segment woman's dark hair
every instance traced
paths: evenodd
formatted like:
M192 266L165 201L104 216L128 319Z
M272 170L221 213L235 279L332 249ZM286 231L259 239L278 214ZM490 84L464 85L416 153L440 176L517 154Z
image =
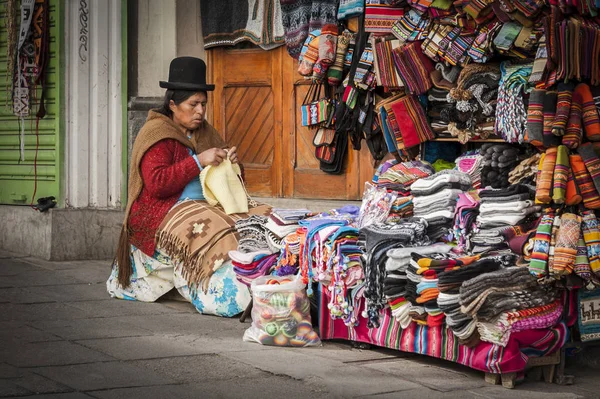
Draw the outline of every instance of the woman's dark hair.
M164 100L162 106L157 110L164 115L170 117L172 116L172 112L170 108L170 101L173 100L174 104L178 105L185 101L189 98L200 91L175 90L169 89L165 92Z

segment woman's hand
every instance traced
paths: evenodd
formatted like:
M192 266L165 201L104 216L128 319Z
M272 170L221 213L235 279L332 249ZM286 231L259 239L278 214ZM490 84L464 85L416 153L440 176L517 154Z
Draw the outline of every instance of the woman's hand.
M239 162L238 159L237 150L236 146L232 147L228 150L228 156L231 163L235 164Z
M227 158L227 153L225 150L218 148L212 148L199 154L198 157L200 163L203 168L210 165L214 166L218 166L223 160Z

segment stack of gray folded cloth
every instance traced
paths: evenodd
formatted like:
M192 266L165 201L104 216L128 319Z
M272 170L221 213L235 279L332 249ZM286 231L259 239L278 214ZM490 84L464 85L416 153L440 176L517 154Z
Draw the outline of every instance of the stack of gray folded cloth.
M486 189L479 192L480 200L479 214L476 220L477 228L471 237L470 241L473 253L480 253L489 250L505 249L508 246L502 233L507 227L518 225L529 219L538 217L541 211L541 207L534 204L534 189L526 185L512 185L506 188L500 189Z
M505 266L513 264L516 258L511 255L501 255L492 257L482 258L470 264L462 266L458 268L440 273L438 277L438 286L439 294L437 299L438 305L446 317L446 323L455 336L460 340L461 344L471 346L477 344L478 340L478 336L476 333L476 322L470 314L463 313L461 309L460 298L460 291L463 284L468 281L486 273L499 270Z
M427 233L432 241L438 241L448 235L454 224L454 216L458 195L463 192L470 190L472 186L472 181L468 174L454 170L444 170L431 176L417 180L411 186L411 193L413 196L413 213L415 217L421 217L428 221L428 226Z
M460 289L460 311L477 321L477 328L482 340L499 344L504 346L510 334L493 335L489 327L489 323L493 324L501 320L501 315L505 312L529 309L550 304L557 298L557 290L544 287L538 284L535 277L530 274L527 268L521 267L509 267L480 275L463 283Z

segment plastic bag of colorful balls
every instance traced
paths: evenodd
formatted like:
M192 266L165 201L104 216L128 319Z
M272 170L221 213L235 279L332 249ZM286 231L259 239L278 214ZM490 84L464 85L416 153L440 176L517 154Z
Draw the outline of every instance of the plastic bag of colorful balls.
M264 345L301 347L322 345L319 336L313 329L310 314L310 303L306 295L305 286L299 277L293 276L286 277L264 276L253 281L251 287L253 297L252 320L252 326L246 330L243 340L247 342L256 342Z

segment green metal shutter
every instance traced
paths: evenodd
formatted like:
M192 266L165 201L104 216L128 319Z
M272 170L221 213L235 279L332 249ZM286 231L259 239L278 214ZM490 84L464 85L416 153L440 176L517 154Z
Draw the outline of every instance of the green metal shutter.
M34 191L34 162L36 150L35 117L39 102L32 99L30 104L32 116L25 119L25 161L19 162L20 153L19 144L20 130L19 119L12 114L7 89L7 56L6 1L0 0L0 204L30 204ZM62 15L59 4L62 0L50 0L50 59L46 75L47 86L45 103L47 115L39 121L39 144L37 156L37 189L35 201L40 197L53 196L62 203L60 182L62 167L61 125L60 121L61 109L61 100L63 87L59 60L61 48L62 30ZM37 99L42 94L38 87Z

